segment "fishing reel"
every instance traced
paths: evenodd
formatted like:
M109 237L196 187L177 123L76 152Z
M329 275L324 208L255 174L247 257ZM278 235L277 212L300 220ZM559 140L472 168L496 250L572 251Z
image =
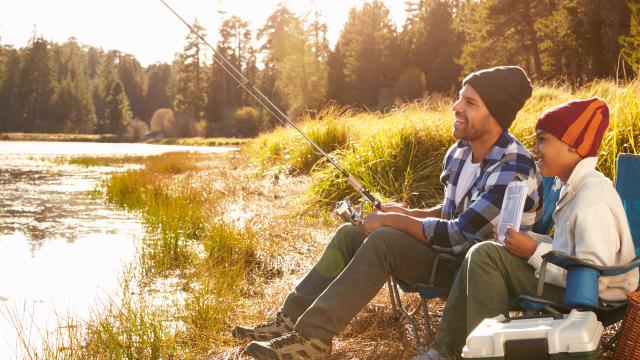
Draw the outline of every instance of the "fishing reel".
M334 213L339 217L345 222L350 223L355 226L357 226L361 224L363 220L362 213L363 209L364 201L360 202L360 204L355 208L349 198L345 198L344 200L338 202L335 208Z

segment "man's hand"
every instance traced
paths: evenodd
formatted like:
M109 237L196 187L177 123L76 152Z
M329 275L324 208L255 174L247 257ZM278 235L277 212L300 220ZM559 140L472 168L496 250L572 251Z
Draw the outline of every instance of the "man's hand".
M392 203L380 204L380 211L384 213L389 213L391 212L405 214L407 210L403 207L401 203Z
M384 226L384 222L386 214L383 213L377 210L369 214L363 219L362 226L364 233L368 235L380 227Z
M530 236L525 232L519 232L515 231L511 228L508 228L505 233L505 245L508 251L514 255L524 258L528 259L535 251L537 247L537 242Z

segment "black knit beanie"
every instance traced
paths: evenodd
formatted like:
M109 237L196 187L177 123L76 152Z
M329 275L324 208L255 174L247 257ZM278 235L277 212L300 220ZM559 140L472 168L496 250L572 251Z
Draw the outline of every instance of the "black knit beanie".
M515 118L517 113L532 94L532 88L531 83L525 72L522 68L515 66L502 66L481 70L470 74L463 80L462 85L470 85L480 96L490 112L504 130L508 129Z

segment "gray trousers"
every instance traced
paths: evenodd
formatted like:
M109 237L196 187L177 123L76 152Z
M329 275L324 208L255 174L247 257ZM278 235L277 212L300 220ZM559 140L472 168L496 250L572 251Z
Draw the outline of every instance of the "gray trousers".
M319 339L328 342L345 328L349 323L379 291L391 275L410 284L427 282L430 278L431 266L436 254L422 242L403 232L392 228L383 227L366 236L355 227L347 223L339 228L317 262L311 270L287 297L281 311L295 322L295 329L305 336ZM451 284L454 271L453 267L445 264L439 267L435 284Z
M467 253L448 297L433 346L440 351L462 351L469 333L485 318L494 317L500 314L508 315L509 307L509 298L514 299L523 294L535 295L538 282L533 269L525 260L508 252L505 247L492 241L488 241L474 245ZM564 288L545 283L543 290L543 298L561 304L564 294Z

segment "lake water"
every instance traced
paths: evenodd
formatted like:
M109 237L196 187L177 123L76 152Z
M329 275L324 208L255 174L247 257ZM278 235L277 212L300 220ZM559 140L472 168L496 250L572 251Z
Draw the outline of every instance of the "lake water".
M58 321L70 318L85 319L107 299L120 289L118 282L123 268L135 258L144 230L138 215L108 206L101 198L92 197L89 192L113 171L122 171L123 167L86 167L61 163L55 158L81 156L155 155L167 152L184 151L220 153L229 151L233 148L161 145L64 142L24 142L0 141L0 359L20 357L17 328L25 334L21 337L38 345L42 336L55 329Z

